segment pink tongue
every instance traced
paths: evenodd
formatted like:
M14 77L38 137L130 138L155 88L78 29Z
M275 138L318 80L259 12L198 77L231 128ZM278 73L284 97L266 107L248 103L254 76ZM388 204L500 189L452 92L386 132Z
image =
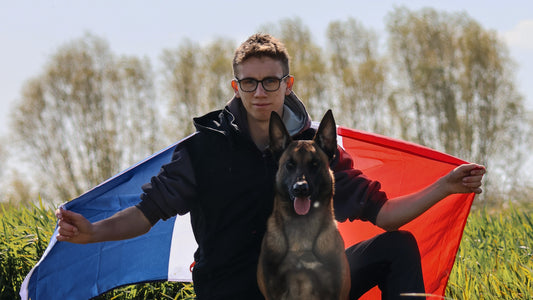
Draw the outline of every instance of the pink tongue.
M310 197L302 198L304 197L296 197L294 201L294 206L295 212L299 215L305 215L309 212L311 203Z

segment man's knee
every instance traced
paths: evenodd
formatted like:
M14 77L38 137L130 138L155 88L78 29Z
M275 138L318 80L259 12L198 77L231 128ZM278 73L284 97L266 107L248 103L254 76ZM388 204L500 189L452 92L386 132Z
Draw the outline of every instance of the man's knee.
M420 254L418 246L416 239L411 232L405 231L391 231L383 234L382 237L388 248L389 246L393 250L398 257L402 257L405 259L409 258L411 259L420 260Z
M383 235L392 242L400 243L414 246L418 246L416 240L414 236L411 232L402 230L397 230L399 231L393 231L385 232Z

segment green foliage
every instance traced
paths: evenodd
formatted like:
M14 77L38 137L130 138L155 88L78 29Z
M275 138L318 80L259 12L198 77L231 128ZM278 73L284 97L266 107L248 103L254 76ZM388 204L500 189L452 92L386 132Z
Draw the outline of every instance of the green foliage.
M115 289L97 297L93 300L112 300L119 299L123 300L138 299L148 300L155 299L171 299L190 300L195 299L195 296L192 283L166 282L156 282L152 283L147 283L127 286Z
M338 124L422 144L468 161L484 164L491 171L486 177L485 186L506 179L505 187L515 187L529 153L532 127L524 103L514 81L515 65L506 46L495 32L484 28L467 14L440 12L429 8L413 11L406 8L396 8L388 16L385 44L375 30L365 27L353 18L331 22L327 27L325 48L315 42L315 34L298 18L286 19L264 26L259 32L269 32L284 42L291 56L291 74L296 78L294 90L314 119L321 117L326 109L332 108ZM11 130L14 136L13 151L33 166L30 174L21 174L24 183L32 177L38 191L51 203L63 202L85 191L135 162L195 131L191 118L221 107L235 95L230 86L232 57L237 43L221 37L207 44L185 39L172 49L163 49L160 57L161 69L154 70L150 61L132 56L118 56L104 39L87 34L59 47L40 72L26 81L16 106L11 109ZM6 199L26 199L17 192L24 189L19 183L6 192Z
M10 113L12 134L17 137L13 145L22 160L32 163L31 171L35 182L40 185L38 189L44 199L59 199L60 203L76 196L166 145L160 140L158 107L154 100L156 93L152 67L147 59L115 55L105 40L90 35L86 35L60 47L50 58L42 72L25 83L20 99Z
M398 8L389 13L387 25L389 35L388 44L391 56L391 65L396 68L399 85L396 96L397 106L406 108L401 115L401 126L415 133L404 138L415 142L432 147L469 161L474 161L490 167L497 161L495 157L501 155L504 169L516 170L517 165L508 159L510 151L519 150L520 138L524 133L524 113L523 100L516 89L512 77L514 66L505 45L498 37L496 32L483 29L479 23L464 13L445 13L429 8L413 11L403 8Z
M20 286L26 275L42 255L46 248L49 240L53 233L56 220L53 210L45 208L40 200L39 206L33 205L29 206L19 207L9 203L5 204L0 204L0 214L1 218L0 227L0 299L17 299Z
M531 299L533 295L533 205L512 206L495 210L481 209L473 211L469 218L446 291L446 297L453 299ZM0 299L17 299L21 283L26 275L42 255L53 232L56 221L53 209L47 208L41 204L24 207L8 204L0 204L0 262ZM123 299L194 299L193 284L185 283L159 282L131 285L115 289L95 298L100 300Z
M54 209L44 207L41 201L38 205L21 206L8 203L0 203L0 283L0 300L10 300L19 298L20 287L25 277L31 269L38 261L44 252L54 231L56 220ZM192 284L186 283L160 282L158 283L151 283L132 285L115 289L95 298L100 300L123 299L178 299L185 300L195 298Z
M470 215L458 253L456 261L446 291L447 296L456 299L532 299L533 292L533 209L525 207L513 207L490 213L485 209L475 211Z

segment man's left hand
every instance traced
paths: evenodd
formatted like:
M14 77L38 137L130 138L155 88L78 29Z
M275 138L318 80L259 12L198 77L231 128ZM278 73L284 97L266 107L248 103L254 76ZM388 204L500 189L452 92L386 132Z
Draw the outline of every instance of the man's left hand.
M475 164L464 164L459 166L453 170L445 176L446 183L448 184L451 194L458 193L473 193L480 194L482 191L481 187L482 183L482 179L486 171L485 167L481 165Z

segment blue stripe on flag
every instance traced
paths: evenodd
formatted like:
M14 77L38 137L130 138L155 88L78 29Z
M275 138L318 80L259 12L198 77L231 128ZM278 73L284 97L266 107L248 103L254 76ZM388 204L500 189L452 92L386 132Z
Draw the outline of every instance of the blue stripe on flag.
M53 236L45 254L27 277L21 288L21 298L34 300L45 299L89 299L116 287L133 283L162 280L167 280L170 248L175 217L165 221L159 221L147 234L129 240L80 245L64 242L56 242ZM84 215L89 221L93 222L106 218L123 209L136 204L140 201L141 186L159 172L161 166L170 161L176 144L150 157L129 169L115 176L75 199L65 204L65 208Z

